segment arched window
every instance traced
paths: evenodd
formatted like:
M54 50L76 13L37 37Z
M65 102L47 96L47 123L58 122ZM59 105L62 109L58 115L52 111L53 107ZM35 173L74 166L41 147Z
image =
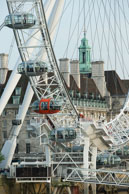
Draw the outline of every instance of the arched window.
M86 61L86 53L84 52L82 52L82 62L85 63Z

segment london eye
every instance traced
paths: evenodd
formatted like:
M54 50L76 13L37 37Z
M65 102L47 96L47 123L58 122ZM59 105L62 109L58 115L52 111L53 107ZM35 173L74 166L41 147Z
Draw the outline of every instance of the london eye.
M106 151L112 153L127 144L129 140L129 118L128 114L129 108L128 83L123 81L126 85L124 86L127 93L121 97L119 112L112 114L112 109L119 97L120 92L118 87L119 81L117 74L120 74L123 80L128 80L128 59L129 55L128 29L129 25L128 18L128 1L115 1L108 0L96 1L92 0L88 1L78 1L75 5L75 0L70 1L64 0L51 0L47 1L37 0L7 0L8 13L1 27L1 32L6 27L13 31L15 42L15 46L18 51L18 59L7 82L0 99L0 115L3 112L9 100L21 77L25 76L27 80L27 85L22 103L19 107L16 117L12 122L9 137L5 142L1 151L5 158L0 165L4 169L10 167L13 158L17 143L17 139L19 135L28 110L30 109L41 118L41 122L39 126L40 132L38 131L36 135L43 147L45 155L45 162L42 163L43 166L52 168L52 176L58 176L58 167L62 165L62 177L64 177L63 168L67 170L67 174L66 181L76 181L76 176L79 175L79 181L90 183L90 178L88 181L88 176L92 176L93 182L99 185L95 178L96 174L103 171L94 171L96 167L97 149L100 153ZM87 122L88 114L86 113L88 104L91 111L101 100L105 103L104 108L108 110L106 114L101 115L98 122L92 110L92 119ZM79 157L74 161L68 150L73 150L76 146L76 150L83 150L83 162L79 163ZM114 96L112 97L110 90L112 83L110 86L110 75L113 77L114 87ZM93 82L98 87L88 92L88 88L93 86ZM1 61L6 59L7 55L1 55ZM92 171L86 171L80 170L81 166L85 169L89 169ZM117 72L114 76L112 71L110 74L111 68ZM71 160L72 164L67 160L64 162L65 157ZM76 85L76 95L72 85ZM103 183L108 185L108 180ZM32 100L34 94L36 99ZM54 159L61 158L55 162ZM85 179L80 179L82 175ZM71 69L71 78L69 71ZM77 108L83 106L83 109ZM109 88L105 87L109 84ZM83 92L81 88L85 88ZM60 65L59 64L57 58L59 59ZM71 168L69 169L69 163Z

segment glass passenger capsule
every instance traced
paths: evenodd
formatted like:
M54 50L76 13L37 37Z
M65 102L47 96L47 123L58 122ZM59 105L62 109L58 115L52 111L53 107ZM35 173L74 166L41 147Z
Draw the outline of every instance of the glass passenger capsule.
M59 112L61 109L62 103L53 99L49 99L51 98L47 99L43 99L39 100L41 101L37 100L32 104L32 110L37 113L40 114L53 114Z
M19 64L18 69L17 69L19 74L26 74L28 76L37 76L41 75L46 72L47 72L47 67L46 63L42 62L43 61L36 62L30 61L26 61L28 62L23 62Z
M11 14L7 16L6 15L5 22L5 26L10 27L8 28L19 29L26 29L30 28L35 25L36 21L35 16L33 14L29 13L20 13L22 14L18 13L14 13L16 14Z
M52 130L50 133L49 139L52 141L66 143L64 142L69 142L74 140L75 138L76 140L76 132L74 128L62 128L64 127L57 129L56 130Z

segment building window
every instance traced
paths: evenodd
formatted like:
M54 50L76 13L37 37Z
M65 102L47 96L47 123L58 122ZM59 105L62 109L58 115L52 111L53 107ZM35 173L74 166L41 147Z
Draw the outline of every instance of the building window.
M7 137L7 131L3 131L3 138L6 139Z
M19 114L18 113L18 109L16 110L15 111L15 115Z
M30 125L30 120L27 120L27 125Z
M3 127L5 127L6 129L7 125L7 120L3 120Z
M90 52L86 51L87 55L87 62L89 62L89 53Z
M82 60L84 64L86 61L86 53L84 52L82 52Z
M29 130L27 133L27 138L31 138L31 132Z
M17 144L15 151L16 155L19 151L19 144Z
M30 143L27 143L26 146L26 153L30 153Z
M20 102L20 96L13 96L13 104L19 104Z
M17 87L15 90L15 95L16 95L20 96L21 94L21 87Z
M2 116L6 116L7 115L7 111L5 109L2 113Z

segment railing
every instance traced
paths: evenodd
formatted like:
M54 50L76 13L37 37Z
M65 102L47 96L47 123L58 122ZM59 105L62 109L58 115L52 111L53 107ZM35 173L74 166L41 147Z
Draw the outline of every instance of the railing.
M53 163L57 163L64 164L73 163L71 164L76 163L81 163L82 165L83 161L83 152L68 152L70 153L66 152L62 152L64 153L57 153L53 154Z
M87 99L81 99L83 100L77 99L72 99L73 104L77 106L87 107L91 107L94 108L92 107L97 108L105 108L103 109L108 108L108 104L105 102L99 100Z
M32 182L45 182L50 183L51 182L51 178L49 177L18 177L17 179L16 177L16 182L19 183L26 182L24 183L29 182L29 183Z
M64 181L77 182L93 183L98 184L120 186L129 187L129 172L119 171L109 171L101 169L99 170L86 169L78 168L68 168L67 171L68 173L64 180Z

